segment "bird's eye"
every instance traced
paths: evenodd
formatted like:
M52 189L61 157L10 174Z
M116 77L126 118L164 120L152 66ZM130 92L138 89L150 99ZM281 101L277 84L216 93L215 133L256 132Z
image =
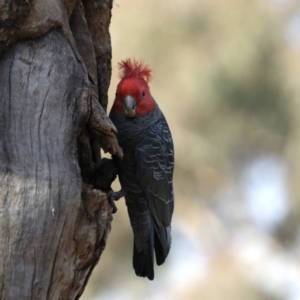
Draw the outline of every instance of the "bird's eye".
M142 92L142 97L145 97L145 91Z

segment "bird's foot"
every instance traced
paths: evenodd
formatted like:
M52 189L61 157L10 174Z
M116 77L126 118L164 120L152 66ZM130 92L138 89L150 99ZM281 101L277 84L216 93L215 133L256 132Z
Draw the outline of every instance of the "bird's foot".
M108 197L108 201L112 208L112 214L116 213L117 212L117 208L115 204L115 201L117 201L121 198L125 196L125 191L121 189L120 191L115 192L111 190L110 191L108 194L107 199Z

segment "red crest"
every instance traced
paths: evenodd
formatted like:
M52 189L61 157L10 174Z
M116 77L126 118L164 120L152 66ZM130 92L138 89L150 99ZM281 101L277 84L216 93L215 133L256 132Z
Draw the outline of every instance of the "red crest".
M151 73L152 71L149 66L142 61L134 60L136 59L130 60L132 59L125 59L127 60L123 60L118 64L119 66L120 72L119 76L121 80L127 78L135 77L142 78L146 81L149 82L151 79Z

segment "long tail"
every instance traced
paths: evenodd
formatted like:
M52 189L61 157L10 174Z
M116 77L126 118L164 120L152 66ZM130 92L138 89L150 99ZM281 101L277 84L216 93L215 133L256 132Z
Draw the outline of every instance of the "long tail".
M126 202L131 225L133 232L134 236L133 249L133 267L137 276L146 277L153 281L154 275L153 261L154 257L154 226L150 212L145 199L140 199L133 201L126 196Z
M159 224L155 224L154 241L154 243L156 258L157 265L160 265L164 263L167 256L168 256L171 246L171 226L165 227L164 226Z
M153 251L154 243L153 239L154 237L154 233L153 224L152 227L152 231L150 227L150 238L147 243L146 249L142 250L143 251L138 251L136 237L134 242L133 261L133 265L135 272L137 276L146 277L150 280L154 280L154 255Z
M147 201L138 201L132 202L127 198L126 202L131 223L134 235L133 260L133 266L137 276L146 277L152 281L154 278L154 249L155 251L157 265L163 264L169 252L171 245L171 227L165 227L157 222L153 217L146 202Z
M150 234L146 250L144 247L144 251L139 252L137 246L138 242L135 237L134 245L133 258L133 265L135 272L137 276L146 277L151 280L155 279L154 278L154 250L155 248L156 260L157 265L163 264L169 252L171 245L171 227L156 226L151 222Z

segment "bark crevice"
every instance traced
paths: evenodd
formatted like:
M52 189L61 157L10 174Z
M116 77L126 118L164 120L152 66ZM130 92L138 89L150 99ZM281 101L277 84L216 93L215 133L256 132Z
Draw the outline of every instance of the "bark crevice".
M112 221L111 208L107 201L110 185L116 176L115 166L109 160L100 158L100 146L105 150L122 157L122 152L117 141L115 128L105 113L107 102L107 91L110 80L111 64L111 48L108 27L110 22L112 1L75 1L45 0L27 1L21 6L18 1L5 0L0 7L0 183L0 299L78 299L82 293L92 271L105 247Z

